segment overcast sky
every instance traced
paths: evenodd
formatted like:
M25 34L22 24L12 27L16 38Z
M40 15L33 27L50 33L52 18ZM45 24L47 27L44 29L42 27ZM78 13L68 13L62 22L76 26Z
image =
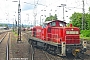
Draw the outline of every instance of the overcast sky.
M22 12L21 10L21 20L22 24L33 24L34 18L34 13L38 14L36 16L36 21L38 25L40 22L40 15L41 17L41 19L43 23L45 19L45 15L47 18L50 14L51 12L51 15L57 14L58 18L58 20L63 20L63 8L61 7L56 7L59 6L62 4L66 4L65 8L66 9L64 10L69 12L65 12L64 16L67 23L70 21L69 18L74 12L78 12L82 13L82 8L83 4L82 6L82 0L20 0L21 8ZM17 21L18 15L17 17L18 13L18 2L12 2L15 1L19 1L17 0L0 0L0 23L13 23L16 18ZM90 5L90 1L89 0L85 0L85 12L88 12L88 9ZM36 8L34 8L35 5L33 4L36 4ZM28 3L23 3L26 2ZM76 7L78 8L73 8ZM42 14L43 16L41 16ZM42 10L44 11L41 11ZM67 16L69 17L66 17Z

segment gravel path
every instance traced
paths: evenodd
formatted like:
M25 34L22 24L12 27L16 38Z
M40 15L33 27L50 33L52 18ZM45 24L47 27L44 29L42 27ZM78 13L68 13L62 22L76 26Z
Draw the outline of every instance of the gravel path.
M25 60L26 59L26 60L31 60L31 55L30 55L30 52L31 52L30 46L28 42L28 39L30 35L29 36L30 32L26 34L25 32L24 33L22 33L22 42L21 43L17 43L17 36L15 36L15 34L11 33L11 41L10 41L10 57L12 60L15 60L16 59L16 60L20 60L21 59L21 60ZM42 58L41 60L46 60L46 59L43 59L44 56L42 56L42 54L41 55L38 55L40 52L36 51L36 55L38 55L38 57L40 56ZM90 56L85 56L85 59L84 60L90 60ZM90 54L90 50L89 50L86 52L86 55L89 55ZM60 60L60 57L56 57L56 60ZM90 47L90 44L88 44L88 47ZM36 57L37 57L37 56ZM17 59L16 58L17 58ZM58 58L58 59L57 59ZM62 59L61 59L62 60Z
M21 41L22 39L21 43L17 43L17 36L14 35L16 34L11 33L11 47L12 57L9 57L13 60L17 58L17 60L19 59L23 60L27 59L25 60L29 60L29 43L28 42L22 34L22 38Z

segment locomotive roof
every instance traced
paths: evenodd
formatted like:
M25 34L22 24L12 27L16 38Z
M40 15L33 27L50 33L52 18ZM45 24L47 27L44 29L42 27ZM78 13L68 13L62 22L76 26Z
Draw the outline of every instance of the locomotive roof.
M46 23L50 23L52 21L48 21L44 22L44 25Z
M48 23L46 24L57 21L62 22L66 24L66 22L59 20L55 20L51 21L47 21L43 23Z

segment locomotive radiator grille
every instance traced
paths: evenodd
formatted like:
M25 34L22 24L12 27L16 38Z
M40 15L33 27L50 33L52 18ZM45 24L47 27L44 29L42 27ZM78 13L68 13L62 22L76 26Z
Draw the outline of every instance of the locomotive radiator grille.
M66 44L79 44L80 42L79 36L66 36Z

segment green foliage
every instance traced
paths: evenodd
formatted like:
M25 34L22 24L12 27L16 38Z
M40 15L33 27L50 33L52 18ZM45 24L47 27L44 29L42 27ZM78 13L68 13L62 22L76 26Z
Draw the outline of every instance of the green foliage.
M72 15L70 18L71 22L73 25L73 26L78 27L81 29L82 29L82 13L76 13L76 12L73 14ZM90 30L90 14L86 13L85 13L84 26L84 30Z
M73 25L73 26L81 28L81 25L82 21L81 23L82 14L80 13L76 13L76 12L73 14L72 15L70 18L71 22Z
M8 27L8 25L6 24L0 24L0 26Z
M0 26L3 26L1 23Z
M90 14L86 13L85 16L85 20L86 26L85 24L86 30L90 30Z
M53 20L57 20L57 16L56 13L53 17Z
M14 36L18 36L17 31L13 31L12 29L12 32L16 35Z
M44 20L46 21L50 21L50 18L48 17Z
M81 30L80 33L81 33L81 37L90 37L90 30Z
M45 21L48 21L57 20L57 16L56 13L53 17L51 14L51 16L46 18Z
M89 13L90 11L90 6L89 8Z

